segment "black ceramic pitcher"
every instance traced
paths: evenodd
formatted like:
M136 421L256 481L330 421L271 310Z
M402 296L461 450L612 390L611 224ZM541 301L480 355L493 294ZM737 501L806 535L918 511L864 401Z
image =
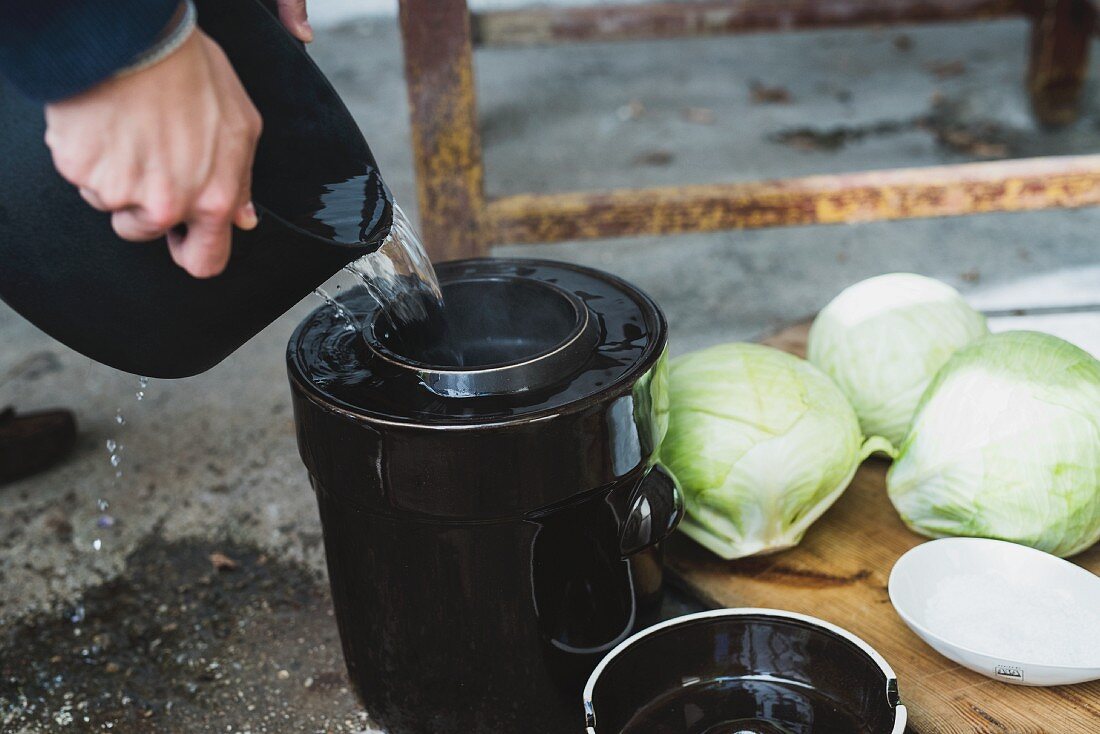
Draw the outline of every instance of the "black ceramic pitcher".
M369 325L364 334L348 330L331 309L321 308L304 321L290 341L288 360L300 450L320 507L330 582L348 673L369 713L392 734L565 734L584 730L576 704L587 675L607 651L655 618L659 606L662 568L658 544L676 526L683 509L677 484L654 462L667 422L666 322L657 306L636 288L606 273L564 264L525 260L473 260L439 266L451 337L463 364L437 364L405 349L368 302L346 302Z
M269 9L257 0L198 0L199 25L222 46L265 122L253 169L253 195L261 220L254 232L234 232L232 257L224 274L208 280L193 279L172 262L165 242L131 243L117 238L111 228L109 215L94 210L55 171L43 139L43 109L0 81L0 298L49 335L93 359L125 371L152 377L184 377L213 366L353 259L378 248L390 228L391 200L366 142L333 88ZM313 217L331 185L350 180L362 185L362 236L339 242L334 231Z

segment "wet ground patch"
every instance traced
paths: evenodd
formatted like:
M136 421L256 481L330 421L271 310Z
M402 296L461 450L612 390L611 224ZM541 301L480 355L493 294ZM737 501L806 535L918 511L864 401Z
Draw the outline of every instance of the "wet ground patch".
M145 540L128 558L124 574L86 592L79 607L6 625L0 635L0 732L77 731L152 732L355 732L370 728L346 684L338 637L325 581L303 567L269 558L255 548L206 540L168 542L156 537Z

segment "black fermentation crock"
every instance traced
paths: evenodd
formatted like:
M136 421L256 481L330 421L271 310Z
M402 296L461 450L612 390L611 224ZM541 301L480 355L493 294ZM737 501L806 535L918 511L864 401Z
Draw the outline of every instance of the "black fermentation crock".
M843 629L814 617L778 610L745 608L718 610L689 615L658 624L621 643L595 669L586 685L583 698L588 734L903 734L907 723L906 707L900 703L896 677L887 662L867 643Z
M363 333L348 330L329 309L321 308L302 322L287 351L299 446L319 504L334 604L349 676L371 716L394 734L561 734L584 729L575 702L591 669L617 644L656 619L663 563L658 543L672 531L682 515L682 498L674 481L654 462L667 422L666 322L655 302L621 279L593 270L547 261L487 259L445 263L438 268L448 309L452 343L460 345L468 363L462 367L433 364L421 354L405 354L378 311L362 298L344 300L366 325Z

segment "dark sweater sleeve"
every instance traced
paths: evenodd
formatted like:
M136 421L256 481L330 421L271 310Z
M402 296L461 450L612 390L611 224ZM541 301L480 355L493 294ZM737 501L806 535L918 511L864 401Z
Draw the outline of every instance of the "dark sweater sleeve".
M168 24L180 4L179 0L0 0L0 72L29 97L44 102L59 100L82 92L127 66L153 45Z

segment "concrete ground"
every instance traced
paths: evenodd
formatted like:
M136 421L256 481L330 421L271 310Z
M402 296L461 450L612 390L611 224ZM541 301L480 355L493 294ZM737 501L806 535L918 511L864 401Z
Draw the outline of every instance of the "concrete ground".
M154 381L137 401L138 378L103 368L53 342L6 309L0 309L0 403L31 409L67 405L77 412L81 430L77 451L62 467L0 490L0 731L70 731L307 732L363 731L370 726L344 685L340 653L328 607L319 524L294 439L282 357L292 327L316 302L309 298L212 371L184 382ZM1021 89L1027 28L1021 21L902 30L875 30L482 52L477 67L489 187L494 193L716 181L963 161L977 158L1095 151L1100 140L1100 95L1091 94L1084 119L1072 129L1050 134L1034 128ZM669 313L675 351L757 335L812 314L844 286L873 274L903 269L934 275L961 288L985 308L1076 306L1096 301L1100 264L1096 243L1100 209L834 227L816 227L507 249L500 252L566 259L616 271L649 291ZM313 51L359 120L397 197L411 209L414 197L400 48L392 19L349 24L319 33ZM1083 343L1097 343L1097 320L1086 313L1053 324ZM109 461L108 439L122 443L119 478Z

